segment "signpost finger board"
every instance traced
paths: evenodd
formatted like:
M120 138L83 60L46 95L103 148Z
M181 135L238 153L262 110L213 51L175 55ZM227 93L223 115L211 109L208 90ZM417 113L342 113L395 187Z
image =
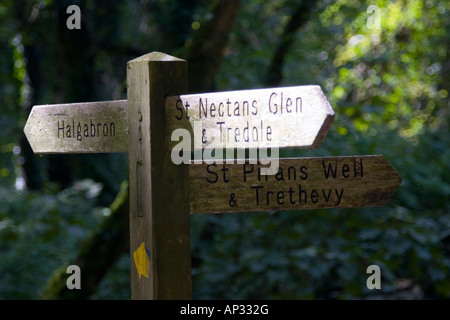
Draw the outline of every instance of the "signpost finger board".
M173 132L180 128L185 128L195 135L193 149L216 148L235 148L239 149L250 148L278 148L291 147L316 148L321 145L334 119L334 112L319 85L246 90L175 96L166 98L165 104L167 127L166 135L169 139Z
M325 208L384 206L400 184L402 179L383 156L377 156L362 156L307 158L290 158L280 159L278 172L274 175L262 175L260 170L266 166L259 164L253 164L247 160L239 160L237 164L218 163L195 165L190 165L191 213L205 213L265 211L280 210L295 210Z

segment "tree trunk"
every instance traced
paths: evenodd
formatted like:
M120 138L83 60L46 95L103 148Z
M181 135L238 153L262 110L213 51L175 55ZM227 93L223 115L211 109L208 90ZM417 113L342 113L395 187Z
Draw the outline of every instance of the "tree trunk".
M227 43L229 34L232 28L239 6L239 0L230 0L228 1L222 0L217 2L212 11L212 19L204 23L194 37L191 44L188 48L186 58L188 62L189 73L189 93L195 93L209 91L214 91L214 77L218 70L223 56L223 52Z
M119 193L110 207L111 213L105 220L100 227L93 231L91 237L85 240L75 261L74 264L81 268L81 289L68 289L66 284L67 280L70 275L66 271L68 266L63 266L55 271L50 279L44 292L41 297L43 299L88 299L96 292L98 285L108 270L117 260L121 255L129 250L129 207L128 182L123 182Z
M290 20L287 24L281 37L281 40L276 50L269 67L266 79L266 84L272 87L280 85L283 79L282 70L286 56L295 39L295 34L308 20L311 16L311 13L316 4L316 1L302 1L300 4L296 4Z

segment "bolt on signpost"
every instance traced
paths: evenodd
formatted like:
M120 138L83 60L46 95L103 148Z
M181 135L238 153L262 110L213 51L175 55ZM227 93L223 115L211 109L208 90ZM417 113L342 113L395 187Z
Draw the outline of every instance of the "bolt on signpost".
M127 100L34 106L23 129L34 152L38 154L128 152L129 160L131 287L132 299L191 299L190 214L205 213L238 212L379 206L387 202L403 180L382 155L373 155L309 158L271 159L276 162L274 171L268 173L264 159L245 158L244 150L292 147L313 148L321 145L334 118L334 112L319 86L304 86L234 91L187 95L187 61L156 51L127 62ZM213 161L204 154L209 149L224 150L235 149L244 158L236 159L222 159L217 151ZM180 151L188 155L174 161L174 155ZM191 146L194 151L194 160L190 155Z

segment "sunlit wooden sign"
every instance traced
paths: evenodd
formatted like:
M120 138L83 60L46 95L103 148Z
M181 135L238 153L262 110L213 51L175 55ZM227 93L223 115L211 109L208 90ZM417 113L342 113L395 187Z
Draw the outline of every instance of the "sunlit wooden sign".
M166 134L169 138L174 130L181 128L192 129L195 136L193 143L193 149L214 148L274 148L295 147L314 148L321 145L334 119L334 112L320 87L315 85L260 89L186 95L167 97L165 104L167 127Z
M111 101L67 104L39 105L33 107L25 126L24 131L31 146L34 152L39 154L56 153L95 153L128 152L128 112L126 100L120 100L118 101Z
M166 126L166 135L169 139L175 130L183 128L192 134L191 147L195 149L214 148L267 148L300 147L314 148L321 145L334 118L334 112L319 86L298 86L291 87L234 91L193 95L172 96L165 98ZM27 137L35 153L81 153L128 152L128 113L127 100L113 101L48 105L34 106L24 129Z

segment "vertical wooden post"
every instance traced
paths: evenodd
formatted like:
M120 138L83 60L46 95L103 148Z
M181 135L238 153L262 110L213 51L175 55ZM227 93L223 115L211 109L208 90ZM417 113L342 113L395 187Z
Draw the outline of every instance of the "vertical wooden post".
M130 231L131 277L132 299L191 299L192 292L191 281L190 230L189 195L189 169L187 165L175 165L171 160L170 151L167 145L165 122L165 96L185 94L187 90L187 61L157 52L151 52L128 62L127 69L129 133Z

